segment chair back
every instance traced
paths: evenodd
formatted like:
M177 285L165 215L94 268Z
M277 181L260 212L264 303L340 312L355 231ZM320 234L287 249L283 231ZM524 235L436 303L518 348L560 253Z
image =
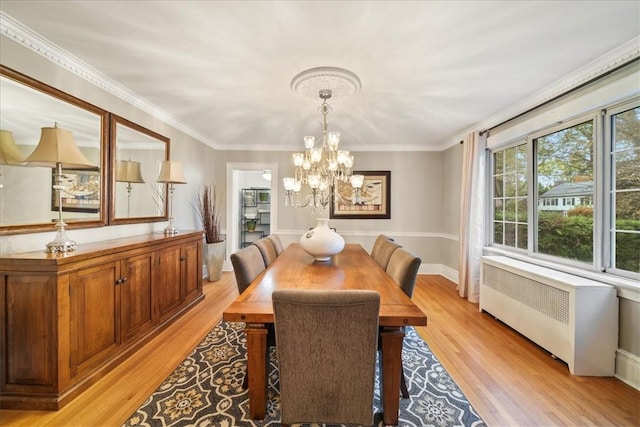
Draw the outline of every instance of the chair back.
M380 298L378 292L367 290L314 290L282 289L274 291L272 297L274 312L281 398L281 420L282 424L307 423L356 424L371 426L373 422L373 402Z
M389 260L391 256L395 250L402 246L391 240L387 237L381 234L377 239L372 250L371 255L374 259L380 266L382 269L386 270Z
M412 297L418 270L421 263L421 259L410 251L404 248L399 248L391 254L386 271L389 276L400 286L407 296Z
M232 263L238 289L238 290L241 295L249 285L266 267L262 256L259 249L253 244L230 255L230 259Z
M278 256L284 251L284 247L279 236L278 236L274 234L271 234L266 237L271 241L276 252L277 257Z
M263 258L265 266L269 266L277 257L276 251L271 241L267 238L263 238L253 243L259 250Z

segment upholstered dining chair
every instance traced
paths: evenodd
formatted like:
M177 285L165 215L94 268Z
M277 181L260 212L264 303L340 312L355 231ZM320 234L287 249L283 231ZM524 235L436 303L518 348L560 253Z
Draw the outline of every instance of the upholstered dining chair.
M277 254L275 249L271 240L265 237L253 243L259 250L263 258L265 266L267 267L277 258Z
M239 293L242 294L246 289L266 267L261 253L257 246L252 244L230 255L230 259L232 263L233 268ZM275 334L273 326L267 323L267 353L270 346L275 345ZM248 388L248 375L245 375L242 386L243 390Z
M395 250L402 246L398 244L391 239L384 235L380 235L376 240L372 249L371 255L374 259L381 267L382 269L386 270L389 260L391 256Z
M410 299L412 296L419 267L421 263L421 259L407 249L401 247L396 249L391 256L386 271L389 276L395 281ZM409 397L404 371L401 372L401 393L403 398Z
M239 293L241 295L249 285L266 267L261 253L257 246L251 245L230 255L230 259L232 263L233 268Z
M295 423L317 423L373 425L373 402L380 299L378 292L366 290L316 290L283 289L274 291L272 297L274 312L281 398L281 421L283 426Z
M271 234L267 236L267 239L269 239L273 245L276 252L277 257L278 256L284 251L284 247L278 235L275 234Z

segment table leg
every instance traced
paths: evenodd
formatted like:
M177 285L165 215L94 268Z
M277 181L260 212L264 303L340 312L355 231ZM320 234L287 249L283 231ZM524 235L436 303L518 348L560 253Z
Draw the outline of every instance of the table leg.
M402 367L402 348L404 333L401 327L383 327L381 334L381 349L382 353L381 357L382 371L381 379L382 383L383 424L386 426L394 426L398 425L400 379Z
M245 331L247 338L247 366L248 384L250 413L251 419L260 420L265 418L266 408L267 383L266 378L266 361L267 339L267 330L265 324L246 324Z

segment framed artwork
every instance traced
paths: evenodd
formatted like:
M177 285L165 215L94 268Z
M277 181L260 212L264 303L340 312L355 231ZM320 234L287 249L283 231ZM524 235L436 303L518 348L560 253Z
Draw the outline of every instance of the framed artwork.
M98 168L82 170L80 169L62 169L62 186L65 188L62 191L62 210L69 212L80 212L95 213L99 212L100 204L100 172ZM55 169L52 169L52 199L51 208L54 212L58 210L58 201L57 190L53 189L53 185L55 185Z
M330 206L330 218L341 219L391 219L390 210L391 206L390 199L390 183L391 171L354 171L353 174L357 174L364 175L364 182L361 189L361 192L358 203L354 203L355 196L354 191L349 182L340 182L336 190L337 202L332 198Z

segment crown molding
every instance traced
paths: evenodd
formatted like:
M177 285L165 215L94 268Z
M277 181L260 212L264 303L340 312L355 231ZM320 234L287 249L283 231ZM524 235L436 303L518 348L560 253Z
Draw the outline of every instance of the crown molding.
M92 84L160 120L168 124L201 142L215 148L213 141L196 131L165 111L138 94L102 73L58 46L4 12L0 10L0 34L56 64Z
M441 145L442 151L456 145L469 133L491 128L543 104L576 88L610 72L640 57L640 36L637 36L613 50L598 58L530 96L506 109L499 112L466 130L456 138Z

